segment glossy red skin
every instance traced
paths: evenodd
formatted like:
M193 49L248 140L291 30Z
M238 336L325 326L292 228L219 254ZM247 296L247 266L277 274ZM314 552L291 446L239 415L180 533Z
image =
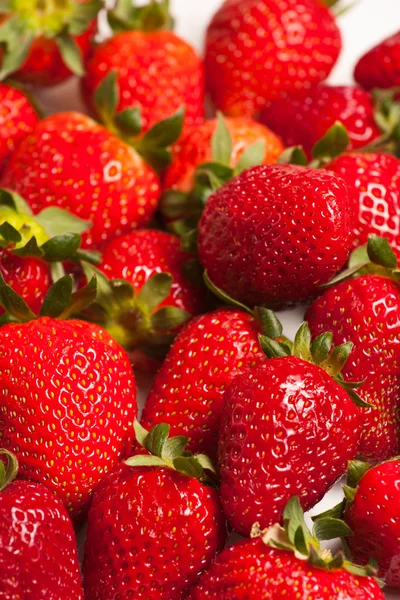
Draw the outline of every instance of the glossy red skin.
M14 154L1 180L1 185L21 194L36 214L46 207L56 205L92 222L93 226L88 233L83 234L83 246L96 249L119 235L147 225L155 212L161 191L159 179L155 173L133 149L86 116L75 112L66 112L51 116L40 122L32 133L23 141Z
M20 257L6 250L0 249L0 273L3 277L8 285L23 298L33 312L38 315L44 299L52 284L52 279L49 264L39 259L32 257ZM0 313L5 312L0 307Z
M391 155L380 153L354 153L347 155L343 155L328 164L326 168L341 177L347 184L351 199L353 200L357 217L355 222L354 231L355 235L354 248L367 243L369 234L373 233L386 238L400 260L400 160Z
M196 170L201 164L212 161L211 141L217 125L217 119L211 119L197 126L189 128L185 134L176 142L172 148L173 161L166 173L164 183L164 188L187 192L191 190L194 184L194 176ZM263 164L275 163L284 149L282 142L271 130L251 119L238 117L239 118L226 118L225 122L231 135L233 143L231 166L235 167L247 147L259 140L265 141L266 150Z
M196 480L168 469L141 467L134 468L121 464L97 488L89 514L84 563L86 600L108 600L112 598L134 598L138 600L182 600L191 586L197 582L199 575L210 563L215 554L224 546L226 539L226 526L217 491L200 483Z
M0 82L0 173L3 171L17 145L31 132L39 120L37 113L26 95L21 91Z
M354 561L360 564L367 564L371 556L377 561L379 568L379 577L385 580L387 585L400 588L400 531L399 508L400 493L399 489L400 471L400 460L393 460L379 465L368 471L360 480L354 500L345 513L345 520L352 530L354 534L347 539Z
M193 315L199 314L204 308L206 293L205 287L192 282L184 276L182 269L183 265L193 258L193 254L183 251L179 238L170 234L154 230L141 230L113 240L104 250L102 262L98 267L111 279L123 279L132 284L136 294L151 277L158 273L168 273L172 275L173 281L170 294L157 308L164 306L175 306L184 310Z
M351 341L355 346L342 372L349 381L366 381L358 391L361 397L374 408L362 410L362 432L358 453L364 460L381 461L400 453L400 409L399 405L400 387L400 287L390 279L372 275L359 277L342 283L327 291L313 303L306 315L313 337L330 330L333 334L333 341L335 345Z
M270 600L280 600L284 597L293 600L384 600L384 595L373 578L357 577L344 570L325 571L312 566L298 559L291 553L267 547L260 539L242 541L225 549L215 560L210 568L202 577L198 586L193 589L187 600L260 600L264 598Z
M251 307L264 305L270 308L280 308L306 299L316 294L319 285L328 281L346 262L353 240L353 209L349 202L348 192L343 180L333 174L319 170L287 165L257 166L247 170L223 186L212 195L205 206L199 226L199 239L198 244L200 260L214 284L236 299Z
M284 507L292 496L298 495L305 512L317 504L331 487L346 471L348 461L355 458L360 434L360 410L341 387L321 368L294 357L285 357L270 360L243 374L234 380L225 393L225 404L221 420L219 435L218 460L221 478L221 500L225 513L233 528L244 537L249 535L253 524L258 522L262 529L280 521Z
M116 35L96 47L86 66L88 72L82 81L83 96L88 106L94 111L93 97L96 89L106 75L112 71L117 71L120 94L119 110L135 107L140 107L144 132L163 119L168 118L181 107L185 106L185 125L189 126L201 123L204 119L204 71L202 61L193 48L171 31L159 31L148 33L140 31L128 31Z
M213 18L207 32L205 68L207 77L207 86L217 108L232 116L253 116L264 106L265 102L291 92L313 86L326 79L335 63L341 50L341 36L332 14L322 3L314 0L230 0L222 5Z
M148 429L158 423L168 423L171 427L171 435L186 435L189 439L188 448L194 452L203 452L214 457L216 453L219 423L224 401L224 392L233 379L266 358L261 350L258 339L260 326L251 316L242 311L223 308L202 316L190 322L177 337L167 357L158 373L148 397L142 416L142 425Z
M25 481L15 481L0 492L0 561L1 565L0 584L0 596L5 599L12 600L22 599L31 600L42 598L49 600L83 600L83 594L74 529L67 512L60 501L47 489L42 485Z
M385 89L400 86L400 31L387 38L362 56L356 65L354 73L355 80L366 89L380 88Z
M93 488L111 467L117 464L121 456L128 455L133 439L133 423L137 412L135 379L126 353L99 327L79 321L59 321L46 317L22 325L14 324L3 326L0 330L0 403L2 407L0 430L3 445L17 455L21 476L43 483L60 497L75 520L81 519L87 510Z
M321 85L267 104L262 113L260 118L263 123L270 127L280 136L287 147L301 145L310 158L313 147L336 121L340 121L346 128L349 134L350 141L349 150L356 149L367 145L382 134L375 122L373 100L369 93L359 88L352 86L337 86Z

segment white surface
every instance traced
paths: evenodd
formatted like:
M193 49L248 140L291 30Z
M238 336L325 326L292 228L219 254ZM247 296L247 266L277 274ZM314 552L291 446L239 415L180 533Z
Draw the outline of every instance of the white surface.
M355 6L340 18L340 26L343 34L344 48L340 59L331 76L330 81L336 84L346 84L352 82L352 75L354 66L358 58L367 50L382 39L400 29L400 0L358 0ZM221 5L221 0L171 0L172 9L176 17L177 23L177 32L202 51L205 30L212 13ZM78 87L76 82L71 82L41 94L41 99L48 112L58 112L64 110L83 109L79 95ZM285 332L289 337L293 336L303 317L304 310L298 309L293 311L282 313L280 317L285 327ZM316 514L333 506L341 500L341 490L338 484L313 512ZM386 596L390 600L400 599L400 592L393 592L387 591ZM142 401L147 384L142 383Z

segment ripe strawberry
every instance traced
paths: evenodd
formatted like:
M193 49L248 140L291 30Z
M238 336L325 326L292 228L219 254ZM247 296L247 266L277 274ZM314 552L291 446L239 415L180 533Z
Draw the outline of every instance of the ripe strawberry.
M291 351L286 344L278 343L265 336L260 337L262 347L271 359L238 376L226 390L219 434L218 457L221 479L221 500L226 515L233 528L242 535L249 535L252 525L257 521L264 527L280 520L285 505L293 494L298 493L306 510L312 508L341 476L346 470L348 461L355 458L360 432L360 409L356 404L363 404L352 389L356 384L343 382L340 372L352 349L352 344L342 345L330 351L332 334L322 334L312 343L308 326L305 322L296 335L292 356L287 356Z
M371 575L372 568L363 569L346 561L340 553L334 556L321 548L317 539L311 535L305 524L303 515L297 498L293 498L285 510L284 530L277 524L259 535L255 527L255 539L241 541L225 549L216 559L189 596L188 600L258 600L263 597L272 600L280 600L284 598L300 600L384 600L384 596L377 583Z
M267 104L261 115L261 121L274 130L280 136L287 147L301 145L306 153L310 158L312 149L319 139L323 137L329 129L335 122L340 121L347 130L350 142L348 150L355 149L366 146L381 135L381 131L374 119L374 106L372 96L363 90L353 86L339 86L321 85L311 89L301 91Z
M212 20L207 33L205 64L208 88L217 107L225 113L234 116L254 116L267 101L297 90L309 88L326 79L335 63L341 50L341 37L333 16L323 3L315 0L230 0L222 5Z
M202 60L191 46L171 31L166 30L171 21L167 6L169 0L153 1L143 7L133 7L126 2L119 1L115 10L110 12L110 24L117 31L115 35L96 47L87 64L87 73L82 82L83 96L89 108L96 110L93 101L95 92L105 75L116 70L121 93L118 106L121 111L127 108L136 107L140 109L145 132L159 121L167 118L181 107L185 106L185 125L195 125L204 121L204 76Z
M385 89L400 86L400 31L384 40L361 57L356 65L354 73L354 77L357 82L367 90L375 88Z
M37 321L23 301L2 280L0 288L0 300L10 317L24 322L5 325L0 328L0 395L2 410L0 433L3 445L18 456L21 476L43 483L60 497L74 519L83 517L88 507L92 490L99 481L130 449L133 439L133 421L136 415L135 381L126 353L101 329L94 325L76 320L64 321L60 319L80 310L95 297L96 291L92 284L72 295L72 279L66 275L49 291Z
M4 84L0 84L0 173L3 171L13 152L17 146L33 129L39 119L37 112L27 96L19 89Z
M205 452L214 456L216 451L219 421L223 406L224 391L233 379L265 358L258 343L258 334L261 330L261 325L251 316L244 311L222 308L192 320L178 336L156 378L147 400L142 417L142 423L147 429L159 423L169 423L173 435L186 435L189 440L189 449L195 452Z
M352 271L372 273L359 276L352 280L339 282L317 299L306 314L313 336L328 330L332 331L334 344L339 344L352 342L355 348L343 370L344 375L351 380L366 380L358 393L371 407L363 412L362 434L358 451L359 455L367 460L380 461L398 454L400 450L400 413L398 400L400 391L400 380L398 366L398 359L400 348L400 286L391 278L396 276L392 269L397 269L397 262L388 245L375 236L371 236L369 243L369 254L374 266L356 252L349 265Z
M199 226L199 237L198 244L200 260L213 284L237 300L251 307L256 305L274 308L302 301L316 294L319 284L325 283L344 265L353 242L353 208L349 201L347 188L342 179L329 172L288 165L257 166L247 170L215 192L207 202Z
M73 0L58 2L51 0L14 0L14 2L2 4L0 19L0 43L2 47L1 55L2 61L0 75L1 79L13 73L14 79L42 86L53 86L67 79L73 74L80 75L84 73L83 60L88 56L91 42L97 30L96 18L102 6L101 0Z
M41 598L69 600L83 600L83 593L74 531L68 515L60 500L41 484L25 481L13 481L18 469L16 458L5 450L0 450L0 454L8 458L7 472L2 466L0 477L0 560L1 564L0 583L0 591L3 598L11 599L24 598Z
M217 491L205 485L207 469L211 467L205 457L182 456L186 438L168 438L169 427L160 425L149 433L136 424L135 428L139 441L156 456L138 454L117 467L97 488L89 514L84 563L85 600L105 600L111 598L134 597L138 600L182 600L192 585L196 583L202 570L207 567L218 550L223 547L226 539L226 526Z

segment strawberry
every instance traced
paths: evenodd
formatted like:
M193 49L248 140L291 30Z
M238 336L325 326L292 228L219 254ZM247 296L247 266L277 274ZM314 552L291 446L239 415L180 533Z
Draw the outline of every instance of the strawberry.
M59 496L75 520L85 515L93 488L105 474L129 449L133 440L133 421L136 415L135 381L127 355L100 327L77 320L61 320L80 310L96 296L96 289L92 281L88 287L72 294L72 278L66 275L53 286L46 297L39 318L35 317L24 302L4 281L0 281L0 300L10 319L23 321L19 323L13 322L0 328L0 392L2 411L0 423L0 436L4 447L15 453L19 460L21 476L42 483Z
M83 600L83 593L74 531L67 512L60 501L44 485L26 481L14 480L18 469L18 464L15 456L4 449L0 449L0 455L7 457L7 469L0 461L0 560L1 564L0 585L1 596L11 600L19 598L41 598L69 600Z
M347 188L342 179L329 172L288 165L273 165L250 168L215 192L207 202L200 221L198 242L199 258L213 284L235 299L252 307L256 305L277 308L304 300L316 294L319 284L326 283L346 262L353 240L353 208L349 201Z
M83 95L88 107L96 111L93 101L95 92L105 75L116 71L121 92L118 107L120 111L133 106L141 110L144 132L159 121L167 118L181 107L185 106L185 125L189 126L201 123L204 119L204 75L202 61L191 45L167 29L171 22L168 10L168 0L153 1L142 7L132 6L131 2L119 0L115 9L109 13L110 24L117 34L96 47L87 64L87 73L82 82Z
M380 42L360 58L355 67L354 76L355 80L363 87L368 90L375 88L385 89L400 86L400 31Z
M313 335L317 335L326 330L332 331L334 344L353 343L355 348L342 372L351 380L366 380L358 393L371 407L363 412L363 423L359 451L359 455L367 460L380 461L398 454L400 450L400 414L398 401L400 390L398 363L400 348L400 289L396 273L397 261L387 242L375 236L370 236L368 247L369 258L359 251L355 252L350 261L350 270L340 275L332 282L333 286L314 302L306 315ZM366 273L348 281L340 281L352 274Z
M319 139L323 137L331 126L337 121L341 122L347 130L350 142L348 150L351 150L366 146L379 137L382 132L374 120L374 103L371 95L363 90L353 86L339 86L321 85L311 89L298 92L267 104L263 110L260 118L262 122L273 129L282 139L286 146L301 145L308 156L311 156L312 149Z
M319 0L282 0L278 3L274 0L230 0L222 5L213 18L207 32L205 65L208 89L217 108L232 116L253 116L264 106L265 102L295 91L309 88L326 79L335 63L341 50L341 37L333 15Z
M332 334L324 333L312 342L307 323L303 323L296 336L293 348L266 336L260 337L262 347L271 360L262 362L252 370L240 374L226 390L219 433L218 460L221 477L221 500L226 515L233 528L242 535L247 536L256 520L264 527L280 520L285 504L295 492L299 495L306 510L312 508L341 476L345 472L348 460L355 459L360 432L360 406L365 405L353 390L358 384L344 381L340 372L352 349L352 344L344 344L330 350ZM279 338L282 333L280 325L272 338Z
M370 567L364 569L346 561L340 553L334 556L328 551L322 549L317 538L311 535L305 523L298 498L294 497L286 506L284 514L284 529L277 524L264 532L260 532L254 527L254 539L241 541L225 549L216 559L189 596L188 600L258 600L263 597L272 600L280 600L284 598L300 600L384 600L384 596L377 583L371 575L375 571ZM327 539L325 535L321 535L321 539Z
M64 81L73 74L80 75L84 73L83 61L88 56L91 42L97 30L96 18L102 6L101 0L71 0L56 3L52 0L15 0L11 2L2 2L0 20L0 39L2 63L0 73L2 79L12 74L14 79L42 86L53 86Z
M206 457L184 454L185 438L168 438L169 428L161 424L149 433L136 423L135 428L138 441L155 456L149 454L133 456L113 470L97 488L89 514L84 563L85 600L105 600L111 598L134 597L138 600L183 600L188 590L197 580L201 571L209 565L216 552L224 546L226 535L226 526L217 491L205 484L210 465Z
M21 90L5 84L0 84L0 173L3 171L13 152L19 143L33 130L39 119L38 115L35 108L26 94Z
M224 308L206 314L190 322L178 336L157 376L147 399L142 418L142 423L147 429L159 423L168 423L174 436L184 434L188 437L190 450L215 455L217 442L219 421L223 406L224 391L233 379L265 358L258 343L258 334L261 330L261 326L256 319L244 311Z

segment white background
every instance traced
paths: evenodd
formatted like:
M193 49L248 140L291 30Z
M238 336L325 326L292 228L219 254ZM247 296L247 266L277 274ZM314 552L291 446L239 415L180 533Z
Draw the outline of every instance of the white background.
M382 39L400 29L400 0L358 0L351 10L340 17L339 23L343 34L344 50L331 76L330 81L336 84L346 84L352 82L352 75L354 66L358 58L367 50ZM221 5L221 0L172 0L172 9L176 18L176 31L201 51L203 48L204 34L207 24L213 13ZM41 94L41 99L48 112L58 112L62 110L83 109L79 96L78 88L75 82L71 82ZM292 337L303 316L304 311L299 309L280 315L285 327L285 334ZM315 510L316 513L333 506L340 500L341 492L338 484ZM393 599L400 599L400 592L386 592L387 598ZM142 399L144 399L146 383L142 385Z

